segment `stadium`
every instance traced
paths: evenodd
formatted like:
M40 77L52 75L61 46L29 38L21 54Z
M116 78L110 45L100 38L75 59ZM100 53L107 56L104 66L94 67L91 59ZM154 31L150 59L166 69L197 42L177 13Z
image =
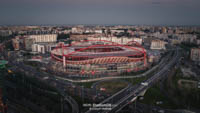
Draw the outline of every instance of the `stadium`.
M146 63L146 51L141 45L136 42L132 41L124 45L104 40L84 40L80 42L73 43L67 46L64 46L64 44L58 44L58 46L51 51L51 55L52 59L62 62L65 69L66 73L70 74L89 75L110 74L112 74L136 71L145 69Z

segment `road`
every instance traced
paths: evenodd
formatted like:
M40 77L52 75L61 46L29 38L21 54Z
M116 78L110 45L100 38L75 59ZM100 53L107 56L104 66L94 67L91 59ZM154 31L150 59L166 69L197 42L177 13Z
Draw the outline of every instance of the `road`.
M160 78L162 78L171 67L176 63L176 61L179 57L178 51L177 49L173 58L170 62L165 62L167 61L162 60L159 66L158 66L155 68L159 67L160 70L150 78L143 82L149 83L148 84L148 86L141 85L141 84L134 86L130 86L130 85L125 88L117 93L101 102L100 104L104 104L108 103L114 105L111 111L107 111L101 110L98 111L92 110L87 111L87 113L98 113L113 112L117 112L121 110L122 108L135 99L143 92L147 90L153 83ZM11 58L10 63L16 66L16 67L15 71L16 70L24 71L27 75L34 76L37 78L39 78L40 80L48 82L50 84L54 84L56 87L61 93L65 98L65 100L69 102L72 105L73 113L78 113L78 106L77 104L70 96L66 95L64 85L70 85L71 83L57 81L59 80L53 76L49 76L47 73L43 73L39 72L35 69L30 66L25 65L17 62ZM50 77L47 79L43 79L41 78L48 77ZM143 77L146 74L142 74ZM16 57L12 58L15 59L15 58ZM21 68L17 68L17 67L19 67ZM124 79L124 76L123 77Z
M71 105L72 109L72 113L79 113L79 109L78 105L74 99L68 95L67 95L65 91L65 87L64 86L71 84L69 83L59 82L55 77L47 73L43 72L41 72L31 66L23 64L22 62L18 62L15 60L17 56L13 56L7 60L9 60L9 65L13 65L11 66L13 67L9 68L15 72L22 72L26 74L24 75L31 76L37 78L37 79L47 83L47 84L51 85L56 88L59 92L64 98L64 100L68 102ZM45 79L43 78L48 77L48 79Z
M107 99L100 103L101 104L112 104L111 110L89 110L85 113L114 113L118 112L127 105L132 102L136 100L138 96L139 96L155 83L158 80L166 76L168 71L179 61L180 55L178 49L176 49L172 59L171 58L169 62L165 61L165 63L164 64L159 66L159 71L153 75L153 76L148 79L144 81L143 82L143 83L147 83L149 85L145 85L139 84L135 86L132 86L128 87L122 91L119 92Z

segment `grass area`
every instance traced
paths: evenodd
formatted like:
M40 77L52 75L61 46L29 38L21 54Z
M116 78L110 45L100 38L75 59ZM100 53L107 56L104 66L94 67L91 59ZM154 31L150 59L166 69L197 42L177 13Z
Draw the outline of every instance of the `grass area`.
M186 80L192 80L196 81L197 79L193 77L183 77L183 75L180 69L180 68L176 70L175 74L172 78L167 80L167 83L165 87L166 91L169 92L169 96L173 96L173 99L177 108L186 108L184 109L191 108L195 108L199 109L200 107L200 89L198 89L194 87L183 87L179 86L178 81L183 79Z
M127 81L132 83L135 84L136 84L146 79L146 77L141 77L139 78L135 78L131 79L133 78L130 79L129 77L128 79L126 78L121 80L127 80ZM148 70L143 70L141 71L129 73L124 73L119 76L133 76L144 73L144 72ZM86 88L91 88L92 84L96 82L87 82L85 83L76 83L77 85L84 86ZM147 74L148 78L150 74L151 76L153 72L148 75Z
M154 106L158 106L166 108L171 109L175 106L174 105L170 100L168 97L164 96L165 95L161 92L160 88L160 84L157 84L152 87L148 89L144 96L144 99L142 100L140 100L140 102L150 105ZM155 103L158 102L160 101L163 103L158 105Z
M150 105L154 106L158 106L166 108L171 108L169 109L173 108L173 105L171 101L169 100L171 99L169 99L161 93L160 88L158 85L154 85L154 86L148 89L144 96L144 99L140 101L140 102ZM158 105L155 103L160 101L163 103L159 105Z
M109 94L113 94L122 89L126 87L127 85L128 87L128 83L123 81L104 81L106 82L102 82L97 85L97 89L101 90L99 89L103 88L107 89L104 91Z
M123 80L125 80L131 83L133 84L131 85L135 85L142 82L143 81L147 79L147 77L145 75L144 77L134 78L127 78Z
M181 87L177 84L179 80L184 78L185 80L185 77L183 77L180 68L175 70L169 75L168 79L163 82L164 83L162 88L164 89L162 91L161 88L161 83L157 84L152 87L148 89L144 96L144 100L138 100L141 102L150 105L154 105L169 109L189 109L193 108L198 109L200 108L200 89L194 88L187 88ZM158 105L155 103L159 101L162 101L163 103L159 105ZM190 79L190 80L194 80L194 78L187 78L187 80Z
M170 84L175 88L178 88L178 81L182 79L188 80L192 80L197 81L197 78L193 77L194 76L190 77L192 76L188 77L183 77L183 74L180 68L178 68L175 72L175 76L173 76L172 83L174 84Z
M75 83L80 86L84 86L86 88L91 88L91 86L94 85L92 84L96 82L87 82L83 83Z
M37 62L29 61L24 61L25 64L28 65L35 67L39 66L38 65L38 63Z
M198 45L192 44L183 43L179 45L181 46L180 47L187 51L190 51L191 48L198 47Z
M142 82L142 81L146 80L150 77L156 72L154 71L151 72L145 76L141 77L133 78L127 78L123 79L133 84L134 85L135 85Z
M126 72L119 75L121 76L135 76L143 73L147 71L149 69L144 69L146 70L142 70L135 72Z

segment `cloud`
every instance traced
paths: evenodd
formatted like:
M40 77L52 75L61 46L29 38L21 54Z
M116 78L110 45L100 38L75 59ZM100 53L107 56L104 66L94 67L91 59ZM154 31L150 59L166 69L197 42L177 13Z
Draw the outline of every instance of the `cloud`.
M5 23L23 23L23 22L32 24L33 23L44 23L55 24L53 23L68 24L87 23L87 24L91 23L96 24L100 23L113 24L132 24L130 23L137 24L166 24L175 23L186 24L195 23L199 24L200 16L199 10L200 0L0 0L0 14L2 15L0 20L0 24Z

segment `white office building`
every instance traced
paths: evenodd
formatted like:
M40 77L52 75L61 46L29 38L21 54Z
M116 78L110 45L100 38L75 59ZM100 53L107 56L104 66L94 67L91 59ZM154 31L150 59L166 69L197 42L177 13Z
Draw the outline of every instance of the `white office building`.
M46 42L56 42L57 40L57 34L46 34L42 35L29 35L28 38L31 38L35 40L35 43Z
M154 49L161 50L162 49L166 49L165 44L167 43L161 40L152 40L151 45L151 47L149 48Z
M32 47L32 52L36 52L44 54L45 52L45 46L43 45L37 44L33 44Z

